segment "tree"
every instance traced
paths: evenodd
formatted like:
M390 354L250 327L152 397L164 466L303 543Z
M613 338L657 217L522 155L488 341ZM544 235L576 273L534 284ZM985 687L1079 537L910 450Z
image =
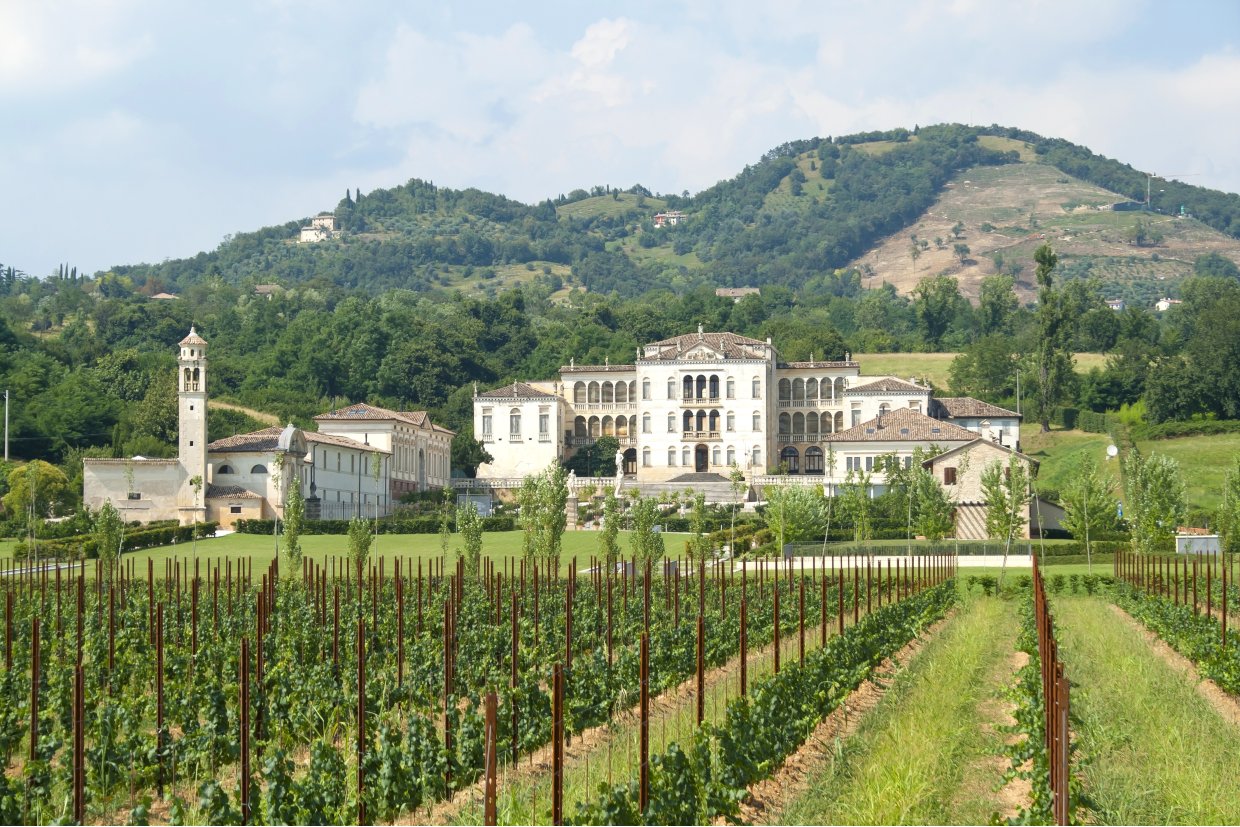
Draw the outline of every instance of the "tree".
M451 533L451 523L454 512L455 497L452 488L444 488L441 495L439 534L441 554L445 559L448 555Z
M971 251L968 245L963 243L955 243L953 246L953 252L960 262L962 266L966 263L970 255Z
M1076 538L1084 540L1087 554L1087 564L1092 572L1092 538L1101 538L1114 531L1117 517L1115 506L1115 479L1108 474L1103 474L1092 457L1084 454L1075 465L1068 482L1061 493L1061 505L1065 512L1064 526Z
M871 477L869 473L859 469L850 469L842 486L841 504L845 514L852 522L854 530L854 543L861 543L872 538L873 530L872 521L873 503L870 497Z
M782 485L766 487L764 492L767 502L763 514L769 528L777 537L781 552L785 544L801 542L818 537L824 531L825 517L825 503L819 486Z
M619 501L613 489L609 488L606 493L603 505L603 525L599 535L599 555L605 561L608 571L613 571L620 555L618 536L621 518Z
M351 561L358 572L363 571L368 557L373 538L370 522L363 516L358 515L351 518L348 527L348 540L349 556Z
M706 515L705 498L704 493L696 493L693 497L690 509L690 528L692 536L688 544L688 551L691 560L696 563L705 563L711 552L710 542L705 532Z
M922 278L913 290L914 308L926 343L936 349L940 346L943 336L955 317L958 305L961 300L956 279L946 276Z
M295 572L301 567L302 551L300 544L300 536L304 527L305 511L305 502L302 494L299 475L295 473L291 474L284 511L284 550L289 572Z
M33 460L10 471L8 480L9 490L3 499L4 507L14 520L28 528L34 528L37 523L61 511L72 498L66 475L57 467L41 460Z
M729 484L734 497L731 518L731 537L729 547L730 555L735 557L736 553L735 546L735 526L737 506L746 487L744 473L737 464L733 463L730 468L729 477Z
M931 471L917 464L912 476L912 491L915 528L918 534L933 542L941 541L954 528L953 515L954 505Z
M1134 446L1128 453L1123 463L1125 497L1134 550L1144 554L1160 553L1170 549L1178 526L1182 523L1186 509L1185 496L1185 485L1178 463L1173 459L1164 455L1152 453L1146 458Z
M1216 520L1223 549L1226 553L1233 554L1240 553L1240 455L1234 458L1233 465L1225 474L1221 503L1216 514Z
M662 533L654 531L660 513L657 499L637 496L631 510L633 526L633 532L631 540L633 552L638 561L643 564L647 562L653 564L662 559L665 550Z
M105 578L111 583L113 570L120 553L120 547L123 539L124 525L116 508L107 499L94 518L93 533L99 561Z
M965 226L962 221L957 221L951 229L951 234L954 239L958 239L964 234Z
M1030 499L1030 478L1025 464L1012 453L1006 465L998 460L991 463L983 470L981 480L983 495L986 501L985 524L988 537L1002 540L1004 544L1004 557L1000 578L1006 570L1006 565L1012 542L1026 522L1026 514Z
M978 317L983 334L1002 333L1010 331L1012 318L1019 308L1019 302L1014 290L1014 279L1010 276L997 274L983 278L981 283L978 310Z
M463 551L459 553L463 556L467 572L472 576L476 576L480 570L480 563L483 535L483 522L475 503L467 501L456 508L456 526L463 539Z
M1037 312L1038 338L1036 355L1037 385L1033 401L1033 418L1040 422L1042 431L1049 432L1052 409L1062 398L1066 386L1073 376L1073 364L1068 341L1071 329L1060 293L1053 287L1053 275L1058 259L1049 245L1044 244L1035 251L1036 279L1039 285L1039 304Z

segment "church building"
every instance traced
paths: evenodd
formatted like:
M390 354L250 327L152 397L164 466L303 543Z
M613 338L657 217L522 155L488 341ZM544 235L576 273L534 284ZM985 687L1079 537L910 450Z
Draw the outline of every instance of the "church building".
M178 449L176 458L84 458L84 505L96 511L109 499L125 521L153 522L173 519L182 524L211 521L226 527L241 519L282 517L291 479L299 478L308 519L346 519L355 516L377 517L389 514L398 498L407 492L442 488L450 483L450 451L453 432L432 423L425 411L396 412L362 403L316 416L319 431L277 426L207 442L207 343L193 328L178 345Z

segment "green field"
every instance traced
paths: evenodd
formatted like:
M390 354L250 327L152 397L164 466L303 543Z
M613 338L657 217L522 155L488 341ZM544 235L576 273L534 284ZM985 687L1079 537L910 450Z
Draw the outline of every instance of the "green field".
M1117 497L1121 494L1119 463L1118 459L1107 459L1106 449L1113 442L1109 435L1075 431L1054 430L1044 434L1037 423L1028 423L1021 427L1021 450L1040 462L1037 483L1039 489L1061 491L1069 481L1079 461L1086 456L1091 457L1103 471L1107 472L1115 479Z
M1167 440L1139 441L1136 446L1145 454L1156 453L1167 455L1179 461L1187 486L1187 498L1191 506L1213 509L1221 503L1225 471L1234 466L1235 458L1240 455L1240 434L1223 434L1221 435L1193 436Z
M621 215L630 210L641 210L651 215L666 208L666 200L652 197L642 197L629 193L620 192L610 195L594 196L557 207L557 217L586 218L597 216L612 216Z
M940 394L945 394L950 386L949 371L951 363L958 354L954 352L941 353L870 353L852 354L852 358L861 364L862 376L889 375L905 378L927 378ZM1075 353L1076 372L1083 373L1094 367L1104 366L1107 355L1098 353Z

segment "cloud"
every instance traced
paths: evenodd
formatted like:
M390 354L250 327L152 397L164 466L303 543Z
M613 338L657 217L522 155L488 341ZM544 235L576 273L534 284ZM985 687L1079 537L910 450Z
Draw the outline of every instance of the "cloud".
M84 84L96 83L136 61L150 50L152 42L147 34L130 32L138 27L137 3L132 0L68 0L55 3L29 2L7 2L0 5L0 31L5 33L3 46L0 50L0 96L31 97L51 91L61 91Z

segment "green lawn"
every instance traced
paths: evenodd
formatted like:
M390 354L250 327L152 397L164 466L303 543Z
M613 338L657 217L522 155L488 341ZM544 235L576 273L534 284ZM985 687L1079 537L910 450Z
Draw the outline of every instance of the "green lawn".
M950 386L949 371L951 363L958 354L954 352L941 353L883 353L853 354L852 358L861 364L862 378L873 375L892 375L906 379L910 377L927 378L941 395L946 395ZM1087 353L1075 353L1076 372L1083 373L1096 366L1102 366L1107 358L1105 354Z
M1073 733L1077 749L1073 764L1093 811L1088 817L1077 814L1082 823L1119 824L1235 824L1240 818L1240 775L1232 771L1240 751L1240 727L1224 719L1197 691L1192 680L1163 661L1147 644L1140 633L1102 600L1085 598L1055 598L1052 608L1072 693Z
M1143 454L1158 453L1167 455L1179 461L1187 486L1187 499L1191 506L1213 509L1221 503L1222 488L1226 471L1234 465L1236 457L1240 455L1240 434L1223 434L1219 435L1195 436L1166 440L1141 441L1136 444Z
M1116 497L1121 495L1119 459L1107 459L1106 449L1113 442L1108 434L1098 434L1075 430L1053 430L1044 434L1037 423L1028 423L1021 427L1021 448L1024 453L1039 461L1037 485L1041 489L1062 490L1071 477L1080 459L1085 456L1091 457L1102 470L1107 472L1116 480Z
M173 557L187 557L194 553L205 558L232 558L253 557L255 568L266 567L276 555L276 543L270 535L235 534L200 541L194 546L183 544L133 552L124 555L140 570L145 569L147 557L156 561L158 571L163 560ZM372 560L382 556L389 559L396 557L429 559L438 558L441 553L439 536L434 534L389 534L378 536L370 551ZM575 556L580 569L588 565L590 556L597 552L600 533L592 531L571 531L564 534L562 559L565 565ZM487 533L483 535L483 555L499 560L508 557L520 558L522 551L523 531ZM331 555L343 556L347 554L347 538L343 535L316 535L303 537L301 543L304 554L312 559L321 560ZM667 534L665 543L669 553L680 553L683 535ZM0 557L10 558L14 541L0 541ZM620 532L619 543L626 554L629 547L629 532ZM450 553L454 554L461 544L460 537L454 534L449 543Z
M992 759L1003 751L1003 735L998 729L998 700L1011 677L1010 662L1018 629L1012 605L995 598L976 598L969 601L898 677L877 708L867 714L858 732L844 743L842 751L810 780L808 792L791 803L779 820L785 824L985 824L1003 808L997 792L1002 782L1003 764Z

